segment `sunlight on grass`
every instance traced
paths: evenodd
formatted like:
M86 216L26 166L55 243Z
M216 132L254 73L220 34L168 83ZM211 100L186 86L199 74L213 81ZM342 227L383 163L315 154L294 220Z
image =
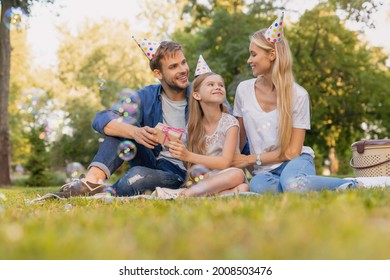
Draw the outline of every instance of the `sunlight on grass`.
M390 229L390 189L354 190L339 192L325 192L302 194L267 195L255 197L243 197L200 199L190 199L171 201L146 200L142 199L126 201L115 200L109 203L103 201L74 198L62 201L52 200L30 205L25 203L25 199L32 199L53 189L46 188L14 188L0 190L7 200L0 200L0 259L389 259Z

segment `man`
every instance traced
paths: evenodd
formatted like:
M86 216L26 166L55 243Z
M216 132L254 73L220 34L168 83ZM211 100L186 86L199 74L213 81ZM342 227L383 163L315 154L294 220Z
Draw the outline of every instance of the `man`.
M129 161L131 168L126 175L131 185L131 189L116 189L118 195L134 195L142 193L146 190L153 190L162 184L166 187L173 188L179 188L185 181L186 171L182 162L173 158L167 150L158 143L155 126L160 122L172 127L184 129L188 118L188 97L190 92L189 85L189 67L180 44L170 41L158 43L144 39L140 40L133 37L150 61L150 67L160 84L150 85L137 92L140 102L140 114L135 125L118 121L122 114L112 108L97 113L93 122L93 128L106 136L98 151L89 167L85 178L75 179L71 183L64 185L56 195L63 197L86 195L91 195L101 192L105 189L104 185L100 184L101 180L108 179L123 162L117 153L118 146L123 140L128 139L132 140L136 146L137 152L134 158Z

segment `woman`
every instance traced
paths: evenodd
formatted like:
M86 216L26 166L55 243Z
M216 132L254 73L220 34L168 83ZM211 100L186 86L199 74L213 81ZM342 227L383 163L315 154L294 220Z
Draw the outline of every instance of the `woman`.
M233 114L237 117L240 125L240 144L242 149L247 137L249 143L250 155L234 155L233 166L242 168L243 167L253 166L253 177L250 183L250 190L257 193L274 192L298 192L311 190L336 189L341 186L346 187L353 187L358 185L357 181L326 177L315 176L314 153L310 147L304 146L305 134L310 127L310 106L308 94L306 90L294 82L292 70L292 58L288 42L283 35L283 14L267 29L262 29L254 33L250 38L249 51L250 55L247 62L252 69L252 73L256 78L244 81L239 84L236 94Z

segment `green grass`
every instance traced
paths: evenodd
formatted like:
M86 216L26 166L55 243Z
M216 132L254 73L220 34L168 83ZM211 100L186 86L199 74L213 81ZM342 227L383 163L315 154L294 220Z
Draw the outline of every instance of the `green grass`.
M301 194L265 195L257 197L240 197L167 201L147 200L115 201L109 202L72 198L64 201L52 200L30 205L25 203L25 199L31 199L58 188L30 188L15 187L8 189L0 189L0 193L6 196L6 200L0 200L0 259L181 259L390 259L390 189L358 189L341 192L324 192Z

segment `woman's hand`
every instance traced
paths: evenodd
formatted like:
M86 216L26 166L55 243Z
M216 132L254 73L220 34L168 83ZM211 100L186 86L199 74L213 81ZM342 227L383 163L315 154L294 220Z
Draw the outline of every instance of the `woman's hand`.
M241 168L245 168L246 166L250 165L249 158L249 156L236 153L238 154L234 154L232 164L233 167Z
M177 158L183 161L189 161L190 153L187 149L183 143L179 138L177 141L173 141L169 142L168 149L169 147L169 151L173 157Z

